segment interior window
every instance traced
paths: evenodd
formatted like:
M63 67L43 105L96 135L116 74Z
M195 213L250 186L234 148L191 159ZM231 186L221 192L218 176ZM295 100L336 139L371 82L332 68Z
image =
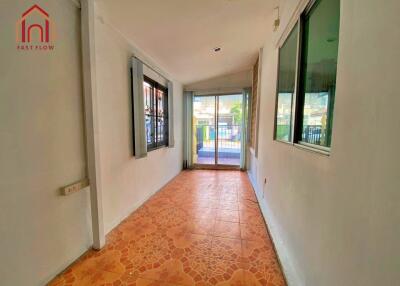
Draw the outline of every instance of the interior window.
M296 74L297 52L298 30L298 25L296 25L282 46L279 51L278 83L277 94L277 98L275 126L275 139L277 140L290 142L292 139L292 115L293 99L295 90Z
M301 78L300 109L301 115L301 141L307 143L327 147L331 147L331 137L336 84L337 62L338 50L340 5L339 0L319 0L305 16L304 21L302 53Z
M325 152L330 150L332 134L333 113L334 109L336 84L340 12L340 0L316 0L302 13L295 26L279 50L278 78L275 129L275 140L301 144Z
M145 117L146 133L147 147L148 151L153 150L160 147L168 145L168 103L167 96L168 93L166 88L149 78L145 77L143 85L144 91Z

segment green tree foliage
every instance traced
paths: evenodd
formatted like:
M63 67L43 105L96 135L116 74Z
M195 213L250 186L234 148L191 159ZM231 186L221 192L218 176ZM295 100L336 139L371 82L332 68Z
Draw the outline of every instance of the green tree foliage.
M241 124L242 120L242 108L241 103L235 103L232 107L230 111L233 115L234 120L234 124L237 125Z

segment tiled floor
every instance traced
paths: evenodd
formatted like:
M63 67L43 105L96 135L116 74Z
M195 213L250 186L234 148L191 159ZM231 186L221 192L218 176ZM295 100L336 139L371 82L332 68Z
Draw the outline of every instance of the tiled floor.
M54 286L69 285L153 285L255 285L281 286L285 284L271 241L268 235L250 183L245 173L237 171L184 171L124 221L108 235L106 246L100 251L90 251L48 285Z

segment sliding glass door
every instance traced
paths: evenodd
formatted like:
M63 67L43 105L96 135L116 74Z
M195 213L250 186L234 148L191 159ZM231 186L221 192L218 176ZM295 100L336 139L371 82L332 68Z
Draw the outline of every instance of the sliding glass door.
M193 152L193 163L196 165L206 165L211 166L215 165L234 166L236 167L240 165L241 155L242 124L243 116L243 98L242 94L234 94L230 95L218 95L194 96L193 101L193 144L192 148Z
M216 96L195 96L193 100L193 144L192 148L193 152L193 164L212 165L216 163L216 127Z

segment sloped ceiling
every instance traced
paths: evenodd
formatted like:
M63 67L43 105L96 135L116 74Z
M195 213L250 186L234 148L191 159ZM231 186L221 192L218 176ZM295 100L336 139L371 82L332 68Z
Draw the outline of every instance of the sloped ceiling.
M259 48L263 46L268 29L272 29L272 22L271 17L276 0L96 0L97 5L106 15L111 24L169 73L184 84L188 84L223 75L231 74L250 69L256 60ZM217 53L213 52L213 47L221 47L221 51Z

